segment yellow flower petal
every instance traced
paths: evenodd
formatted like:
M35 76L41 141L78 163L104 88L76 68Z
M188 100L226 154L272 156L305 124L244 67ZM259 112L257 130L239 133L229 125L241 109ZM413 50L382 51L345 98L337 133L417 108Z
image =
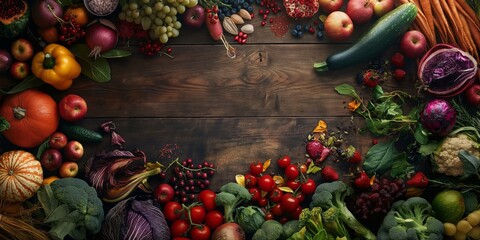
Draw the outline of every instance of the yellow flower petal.
M354 100L348 103L348 110L352 112L356 111L356 109L362 104L359 101L355 100Z
M294 192L291 188L287 187L278 187L281 191L286 192L293 193Z
M313 131L315 133L322 133L326 131L327 129L327 125L325 121L321 120L320 120L317 125Z
M276 185L280 186L284 184L285 181L283 177L278 175L274 175L276 176L273 176L273 180L275 181Z
M263 172L265 172L267 170L271 163L271 159L266 160L263 164Z
M235 177L236 183L240 185L245 187L245 179L244 175L238 174Z

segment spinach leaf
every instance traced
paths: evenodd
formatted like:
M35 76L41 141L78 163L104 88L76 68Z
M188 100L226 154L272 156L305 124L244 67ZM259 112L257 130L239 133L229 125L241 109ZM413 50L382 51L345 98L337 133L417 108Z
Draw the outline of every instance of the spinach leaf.
M111 80L111 71L110 66L105 58L99 56L97 59L93 59L88 56L90 50L86 44L76 44L71 47L70 50L76 57L76 59L81 66L82 70L81 71L82 74L95 81L101 83L107 82Z
M415 139L419 144L424 145L428 143L428 136L422 125L422 124L418 123L415 129L414 136Z
M395 141L392 140L387 142L377 144L371 147L366 154L365 160L363 164L363 168L368 175L372 175L376 174L380 175L391 169L395 158L399 155L398 151L395 147Z
M407 161L407 155L405 154L400 154L394 161L392 165L392 169L390 173L391 176L395 178L403 178L407 177L410 173L414 172L414 166Z
M421 155L426 156L433 154L440 145L442 143L439 141L429 141L428 143L424 144L421 145L418 151Z
M335 87L335 90L338 94L345 95L353 97L356 95L355 89L351 85L347 84L342 84Z

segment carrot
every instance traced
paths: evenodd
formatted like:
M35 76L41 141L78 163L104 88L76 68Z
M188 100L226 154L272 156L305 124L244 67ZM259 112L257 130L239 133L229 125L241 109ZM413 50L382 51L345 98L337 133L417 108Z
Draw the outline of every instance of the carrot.
M466 45L468 45L464 47L464 51L465 50L468 52L477 60L479 59L478 52L476 46L471 37L467 37L466 40ZM466 18L462 15L461 14L460 19L464 25L468 26L468 25ZM465 30L466 34L469 36L471 36L471 32L469 27L467 27Z
M449 25L456 36L455 41L456 44L461 47L465 46L464 40L465 36L464 30L462 28L460 19L456 20L451 8L450 7L447 2L447 0L441 0L440 3L442 5L442 9L447 20L449 20Z
M443 43L455 43L455 38L453 34L443 11L442 8L440 1L446 1L444 0L432 0L432 8L435 15L435 19L438 19L438 24L442 29L446 35L448 41Z
M466 0L456 0L456 1L461 7L469 16L469 17L475 21L476 26L480 26L480 21L473 9L470 6Z
M430 0L420 0L420 4L422 9L422 11L425 16L430 30L433 31L434 31L433 15L430 3Z
M479 19L476 17L472 18L461 6L457 1L456 3L457 11L461 14L468 20L470 21L470 23L474 25L474 27L480 31L480 24L477 24L478 21L479 23Z
M421 12L417 12L417 15L415 21L417 24L417 29L423 33L424 33L425 36L430 47L433 47L436 43L434 28L430 29L425 16Z
M471 32L472 39L474 42L478 50L479 48L480 50L480 32L477 27L476 29L474 25L475 24L467 24L470 29L470 34Z

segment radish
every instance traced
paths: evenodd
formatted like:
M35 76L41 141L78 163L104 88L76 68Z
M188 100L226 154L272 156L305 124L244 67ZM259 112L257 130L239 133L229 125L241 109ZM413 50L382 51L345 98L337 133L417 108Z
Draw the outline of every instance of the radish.
M218 7L214 6L213 8L214 10L208 10L206 15L205 18L205 23L210 34L213 40L217 41L221 40L223 44L227 50L227 55L231 58L235 58L235 48L230 45L226 39L223 33L223 28L218 18L216 11L213 11Z

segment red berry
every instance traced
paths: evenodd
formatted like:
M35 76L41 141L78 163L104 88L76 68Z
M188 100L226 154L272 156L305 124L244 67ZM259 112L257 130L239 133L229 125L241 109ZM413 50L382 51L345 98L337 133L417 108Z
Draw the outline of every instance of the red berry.
M404 67L405 63L404 56L400 52L396 52L391 58L390 60L392 65L395 67L400 68Z
M402 69L395 69L393 72L393 78L398 81L404 80L406 76L406 72Z
M357 188L363 189L367 189L371 187L370 180L369 176L364 172L361 172L359 176L354 180L354 183Z
M380 78L379 76L375 71L371 70L365 70L363 74L363 81L364 85L370 87L374 87L377 85L378 85Z
M359 151L357 150L356 149L354 153L348 160L348 162L355 164L357 164L361 162L362 161L362 157Z
M325 182L336 181L339 179L339 175L335 169L333 167L329 166L325 166L321 171L321 173L322 177Z

